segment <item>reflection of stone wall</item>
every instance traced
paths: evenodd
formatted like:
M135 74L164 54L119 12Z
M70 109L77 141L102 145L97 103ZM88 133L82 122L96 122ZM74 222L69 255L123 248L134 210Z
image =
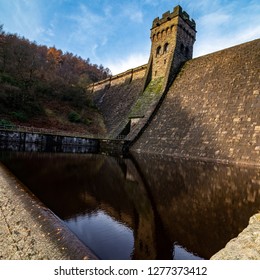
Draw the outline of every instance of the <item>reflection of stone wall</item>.
M91 213L97 206L100 202L104 205L112 205L116 212L120 212L132 216L131 202L127 200L123 201L125 195L125 188L120 186L124 185L124 175L121 170L115 159L107 160L102 156L89 154L84 155L58 154L53 155L43 153L39 154L17 153L9 155L2 156L1 161L29 188L53 211L62 218L67 218L75 216L83 211ZM93 198L90 204L87 203L91 197Z
M126 225L133 230L135 241L133 253L131 257L135 259L172 259L174 244L181 245L189 251L207 259L222 248L232 238L238 235L247 225L249 217L259 210L260 200L260 169L254 169L201 162L177 161L173 162L171 158L135 154L133 163L130 159L118 159L101 155L81 155L34 153L14 153L10 154L2 153L1 161L57 215L66 220L80 216L94 213L101 210L117 221Z
M160 154L167 154L184 157L207 158L259 164L260 148L260 107L259 76L258 72L260 61L259 51L260 47L260 39L251 42L198 58L189 61L185 64L170 88L159 110L148 127L132 149L136 151Z
M133 230L135 238L135 246L132 257L135 259L155 259L157 255L155 240L155 228L153 212L146 190L138 173L135 168L134 164L129 160L117 160L112 157L105 157L101 155L79 155L75 156L71 155L57 154L54 157L50 154L36 154L18 153L12 155L2 156L1 160L9 167L18 178L26 184L41 201L62 219L70 219L88 213L90 214L101 209L111 217L121 223L126 225Z
M170 158L151 157L135 154L136 159L153 199L164 228L172 241L176 241L183 246L205 258L209 258L216 252L225 246L226 243L240 232L247 226L249 218L259 210L260 200L260 169L246 169L248 168L214 164L210 164L182 161L184 162L172 162Z

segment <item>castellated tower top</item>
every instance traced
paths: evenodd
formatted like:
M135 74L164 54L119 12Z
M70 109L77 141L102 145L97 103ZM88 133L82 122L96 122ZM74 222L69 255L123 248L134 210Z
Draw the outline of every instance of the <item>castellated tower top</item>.
M176 6L173 10L173 12L168 11L162 15L162 18L156 17L152 23L151 34L151 50L145 83L145 87L150 81L159 79L163 81L164 87L170 84L184 62L192 58L193 50L193 45L195 41L196 33L196 26L195 22L180 6Z
M184 21L193 29L195 30L196 28L196 24L194 20L192 18L191 20L189 16L184 10L183 12L181 5L180 7L179 5L175 7L172 13L169 12L171 11L168 11L163 14L161 20L159 17L155 18L153 22L152 29L170 20L175 17L180 16L181 16Z

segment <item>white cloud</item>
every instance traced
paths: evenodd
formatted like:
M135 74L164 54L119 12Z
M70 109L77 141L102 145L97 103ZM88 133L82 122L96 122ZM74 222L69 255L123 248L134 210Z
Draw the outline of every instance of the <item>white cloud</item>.
M130 3L125 4L121 4L121 8L122 14L123 16L128 18L132 21L138 23L142 23L143 21L143 12L141 8L137 4L128 2Z
M86 6L82 4L81 3L78 13L73 15L69 16L70 19L75 21L76 22L78 26L78 30L87 31L93 33L94 33L95 28L93 28L98 26L96 25L102 23L102 17L90 11L90 9Z
M141 23L143 20L143 15L141 11L136 11L134 12L129 14L129 16L132 21Z
M239 42L244 42L259 38L260 38L260 25L257 26L249 27L242 32L237 34L237 36L235 36L235 40Z
M4 18L4 29L6 32L15 33L28 39L34 41L44 43L51 43L51 38L55 36L53 26L45 24L44 19L43 13L42 1L22 0L18 1L12 0L7 1L3 0L0 0L0 3L1 9L0 14L0 18ZM4 5L1 2L5 1Z
M37 0L0 0L0 22L4 24L5 32L17 33L31 40L35 40L42 44L54 45L64 50L68 50L85 58L89 57L92 63L98 63L110 68L114 74L121 72L148 62L150 46L149 31L152 19L168 10L172 10L174 4L180 4L195 20L197 24L197 40L194 47L194 57L206 54L260 37L260 24L259 19L260 7L259 0L241 0L243 5L237 5L237 0L208 0L200 1L180 0L173 4L172 0L114 1L107 0L99 1L89 1L57 0L53 1ZM64 3L71 4L71 10L64 9ZM149 47L145 46L149 41ZM5 22L1 22L2 17ZM8 14L8 18L4 15Z
M78 48L85 48L85 52L88 52L88 56L96 58L96 52L99 47L105 45L108 39L107 39L110 33L110 28L108 23L110 15L107 9L106 16L102 16L93 12L85 5L81 4L78 11L74 14L69 16L69 20L73 20L71 21L74 22L74 27L75 27L73 31L70 35L68 39L69 42L77 42Z
M202 26L201 27L205 29L209 29L216 28L226 23L231 20L231 15L220 10L221 11L216 11L212 13L204 15L199 19L198 24Z
M112 72L114 76L115 75L121 73L128 70L142 65L148 63L149 55L150 54L144 53L137 53L133 54L133 53L124 58L122 58L111 60L106 61L105 64Z
M216 11L207 14L205 12L196 20L198 33L197 34L197 41L194 47L194 57L200 56L206 54L246 42L260 37L260 18L259 20L260 5L254 1L250 1L242 7L238 8L235 1L231 1L226 5L220 6L219 4ZM214 7L221 2L219 1L214 1Z

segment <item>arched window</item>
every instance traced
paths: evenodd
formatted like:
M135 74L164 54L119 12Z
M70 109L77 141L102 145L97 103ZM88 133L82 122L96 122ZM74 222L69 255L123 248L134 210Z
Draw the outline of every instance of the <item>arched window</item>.
M165 37L166 33L166 31L164 29L162 32L162 38Z
M156 52L156 57L161 54L161 46L158 46Z
M185 56L188 57L189 57L190 51L188 47L186 47L185 50Z
M169 49L169 43L165 43L164 48L164 53L167 53Z
M184 50L185 48L183 44L184 43L181 43L180 50L182 54L184 54Z

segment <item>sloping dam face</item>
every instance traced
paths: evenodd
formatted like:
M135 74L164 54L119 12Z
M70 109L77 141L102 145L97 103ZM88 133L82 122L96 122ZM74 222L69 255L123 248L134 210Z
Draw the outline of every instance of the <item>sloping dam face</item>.
M132 147L132 151L159 154L166 154L181 157L229 161L242 163L259 164L260 144L260 96L259 91L260 39L251 42L198 58L186 62L168 91L162 104L157 113L145 131Z

